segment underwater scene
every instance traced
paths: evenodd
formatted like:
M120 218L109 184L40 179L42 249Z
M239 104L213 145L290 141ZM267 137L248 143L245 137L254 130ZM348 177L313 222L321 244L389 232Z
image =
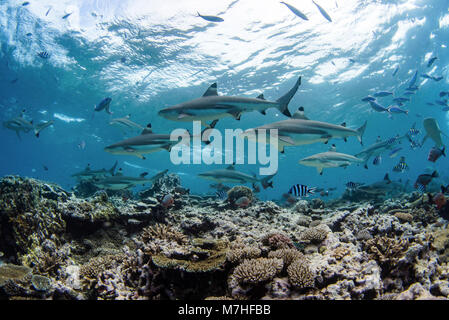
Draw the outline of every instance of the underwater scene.
M0 0L0 256L0 300L446 300L449 296L449 161L445 147L449 140L449 2L445 0L293 0L283 1L125 0Z

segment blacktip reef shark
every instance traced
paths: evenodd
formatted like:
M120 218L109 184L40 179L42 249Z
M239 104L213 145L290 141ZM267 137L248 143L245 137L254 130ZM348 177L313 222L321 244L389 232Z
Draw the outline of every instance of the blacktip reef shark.
M338 125L306 119L303 113L303 108L301 108L295 113L294 117L303 117L301 118L293 118L269 124L259 127L246 130L241 135L242 137L246 137L250 140L254 140L257 136L255 133L261 129L266 129L266 142L270 144L270 129L278 129L278 148L279 152L283 153L286 146L297 146L311 144L319 142L328 143L329 140L333 138L341 138L346 141L347 137L356 136L362 145L362 139L367 123L366 121L361 127L355 130L346 127L346 124Z
M90 164L88 164L86 168L83 171L72 174L71 176L76 178L80 180L87 180L105 176L109 175L114 176L116 167L117 167L118 162L116 161L114 165L108 170L104 169L104 168L100 170L93 170L90 168Z
M32 120L30 121L26 120L24 117L25 110L23 110L19 116L15 118L3 122L3 126L8 129L15 131L19 139L21 139L20 132L24 132L27 133L34 130L35 137L39 137L42 130L54 124L54 121L52 120L38 123L37 125L34 125Z
M113 119L108 123L111 125L117 125L123 128L128 129L136 129L142 131L144 130L144 127L130 120L131 115L129 113L127 116L120 118Z
M231 165L225 169L221 169L209 171L198 174L198 176L204 179L210 180L221 183L240 183L238 184L250 183L254 184L260 182L263 188L265 189L269 187L273 187L271 180L274 176L274 175L267 176L263 178L259 178L255 175L251 175L235 170L234 165Z
M170 152L173 146L179 143L178 139L172 142L170 134L158 134L153 132L151 128L151 124L147 125L140 135L120 141L104 148L106 152L117 155L132 155L144 160L146 159L144 154L148 154L166 150ZM214 128L218 121L219 120L215 120L205 128L201 134L201 137L207 137L203 134L209 129ZM186 129L185 134L189 142L191 137L190 133ZM207 143L210 141L204 141Z
M423 145L426 140L430 137L435 143L435 147L439 148L445 145L443 143L442 141L441 134L445 135L447 138L447 135L441 131L438 125L438 124L434 118L427 118L423 120L423 125L426 132L426 134L422 141L421 145Z
M247 112L258 111L263 114L266 114L266 110L270 108L276 108L288 117L292 117L287 106L297 91L301 83L301 77L299 77L293 88L279 99L275 101L267 101L262 94L255 98L231 96L219 96L217 90L216 82L209 87L202 97L186 102L160 110L158 114L162 117L169 120L186 122L193 121L202 121L204 126L204 121L209 120L216 120L231 116L240 121L242 113Z
M323 173L323 169L326 168L347 167L353 163L363 163L364 160L355 157L351 155L340 153L333 151L328 151L326 152L320 153L307 157L303 159L299 160L299 164L315 167L320 175L324 174Z
M142 174L138 177L132 177L120 175L117 175L109 177L105 177L100 179L96 179L93 184L100 188L111 190L119 190L128 189L140 184L153 183L165 175L169 171L167 169L158 173L150 178L145 178L146 173Z

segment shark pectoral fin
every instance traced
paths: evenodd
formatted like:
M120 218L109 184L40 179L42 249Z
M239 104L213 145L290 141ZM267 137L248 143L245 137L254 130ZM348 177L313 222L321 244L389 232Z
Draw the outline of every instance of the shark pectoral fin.
M241 116L241 111L239 110L236 110L228 112L230 114L237 120L240 120Z
M323 167L316 167L318 173L321 175L323 174Z
M179 114L177 118L178 120L191 116L191 115L186 113L182 113L180 114Z
M167 144L167 145L162 146L162 148L170 152L171 152L172 146L171 144Z
M262 110L260 111L259 111L262 115L266 115L266 110Z
M203 97L212 96L218 96L217 85L217 83L213 83L206 91L203 95Z
M287 136L278 136L278 139L290 145L295 145L295 142L291 137Z
M257 95L257 99L265 100L263 93L262 95L261 93L258 97Z

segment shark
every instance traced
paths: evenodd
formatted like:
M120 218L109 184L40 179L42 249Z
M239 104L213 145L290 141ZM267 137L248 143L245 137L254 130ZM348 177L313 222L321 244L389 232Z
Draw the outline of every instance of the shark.
M150 178L145 178L146 174L145 172L138 177L132 177L121 175L117 175L108 177L98 178L93 181L93 184L98 187L109 190L119 190L128 189L141 184L153 183L165 175L169 171L167 170L162 171Z
M354 155L356 157L364 160L365 163L364 166L367 170L368 168L367 163L371 157L375 157L380 155L386 151L386 150L390 150L395 146L400 143L402 139L408 138L410 141L410 137L407 133L406 135L383 141L376 142L360 152Z
M246 130L240 135L246 137L250 140L253 140L257 138L256 132L261 129L266 129L266 142L270 144L270 130L277 129L278 151L284 154L284 147L297 146L311 144L319 142L328 143L329 140L333 138L341 138L345 140L351 136L356 136L360 143L363 144L362 139L367 123L366 121L360 128L354 130L354 129L347 128L345 122L341 125L336 125L328 123L300 118L292 118ZM304 117L304 115L297 112L294 117Z
M319 153L299 160L299 164L315 167L320 175L323 175L323 168L347 167L353 163L362 163L365 161L354 156L346 154L333 151L326 151L328 152Z
M399 192L403 190L403 186L399 183L391 181L387 172L382 180L369 185L365 185L361 186L358 187L357 190L368 194L381 196L380 195L384 196L388 194L389 193L395 192Z
M230 165L225 169L221 169L209 171L198 174L199 177L204 179L211 180L215 182L224 183L237 183L241 184L250 183L254 184L260 182L263 188L266 189L269 187L273 188L273 184L270 180L274 177L274 175L270 175L263 178L259 178L255 175L252 175L238 171L236 170L234 165Z
M104 169L104 168L100 170L93 170L90 168L90 164L88 164L86 168L83 171L72 174L71 176L76 178L80 180L87 180L102 177L104 177L108 175L114 176L116 167L117 167L118 162L116 161L114 165L108 170Z
M438 125L438 124L434 118L427 118L423 120L423 125L426 132L426 134L422 141L421 145L423 145L426 140L430 137L435 143L437 148L444 146L443 142L442 141L441 134L445 135L447 138L447 135L441 131Z
M168 120L189 122L190 121L198 121L215 120L231 116L240 121L242 113L248 112L257 111L265 115L267 109L276 108L286 116L291 117L288 107L290 101L296 93L301 83L301 77L299 77L294 86L284 95L275 101L266 100L262 94L255 98L219 95L217 89L217 83L213 83L206 91L202 97L173 106L165 108L159 111L158 115Z
M130 155L135 156L141 159L146 159L144 154L148 154L158 152L164 150L170 151L173 146L179 142L177 141L171 141L170 134L164 134L154 133L151 128L150 123L142 132L140 135L123 140L108 146L103 149L107 152L116 155ZM187 129L185 134L188 134Z
M131 115L129 113L127 116L120 118L113 119L108 123L111 125L117 125L126 129L136 129L142 131L144 130L144 127L130 120Z
M39 137L41 131L46 128L54 124L53 120L42 122L34 126L32 119L31 121L26 120L24 116L26 110L23 110L19 116L9 120L3 122L3 126L8 129L15 131L17 136L21 140L20 132L29 133L27 132L33 131L36 137Z

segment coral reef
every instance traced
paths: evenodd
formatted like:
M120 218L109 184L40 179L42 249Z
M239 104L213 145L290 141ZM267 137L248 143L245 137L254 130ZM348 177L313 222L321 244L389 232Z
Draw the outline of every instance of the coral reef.
M347 202L348 194L339 199L325 202L319 199L303 200L286 207L271 201L258 201L248 187L237 186L228 190L228 200L220 201L210 196L193 195L183 188L178 176L169 173L140 194L126 196L97 190L84 199L67 192L57 186L33 179L8 176L0 180L0 299L205 299L212 300L247 299L363 299L375 300L449 299L449 224L428 197L413 193L399 193L393 198L364 196L356 202ZM247 207L241 206L236 202L244 196L251 201ZM170 206L165 206L162 200L170 194Z

